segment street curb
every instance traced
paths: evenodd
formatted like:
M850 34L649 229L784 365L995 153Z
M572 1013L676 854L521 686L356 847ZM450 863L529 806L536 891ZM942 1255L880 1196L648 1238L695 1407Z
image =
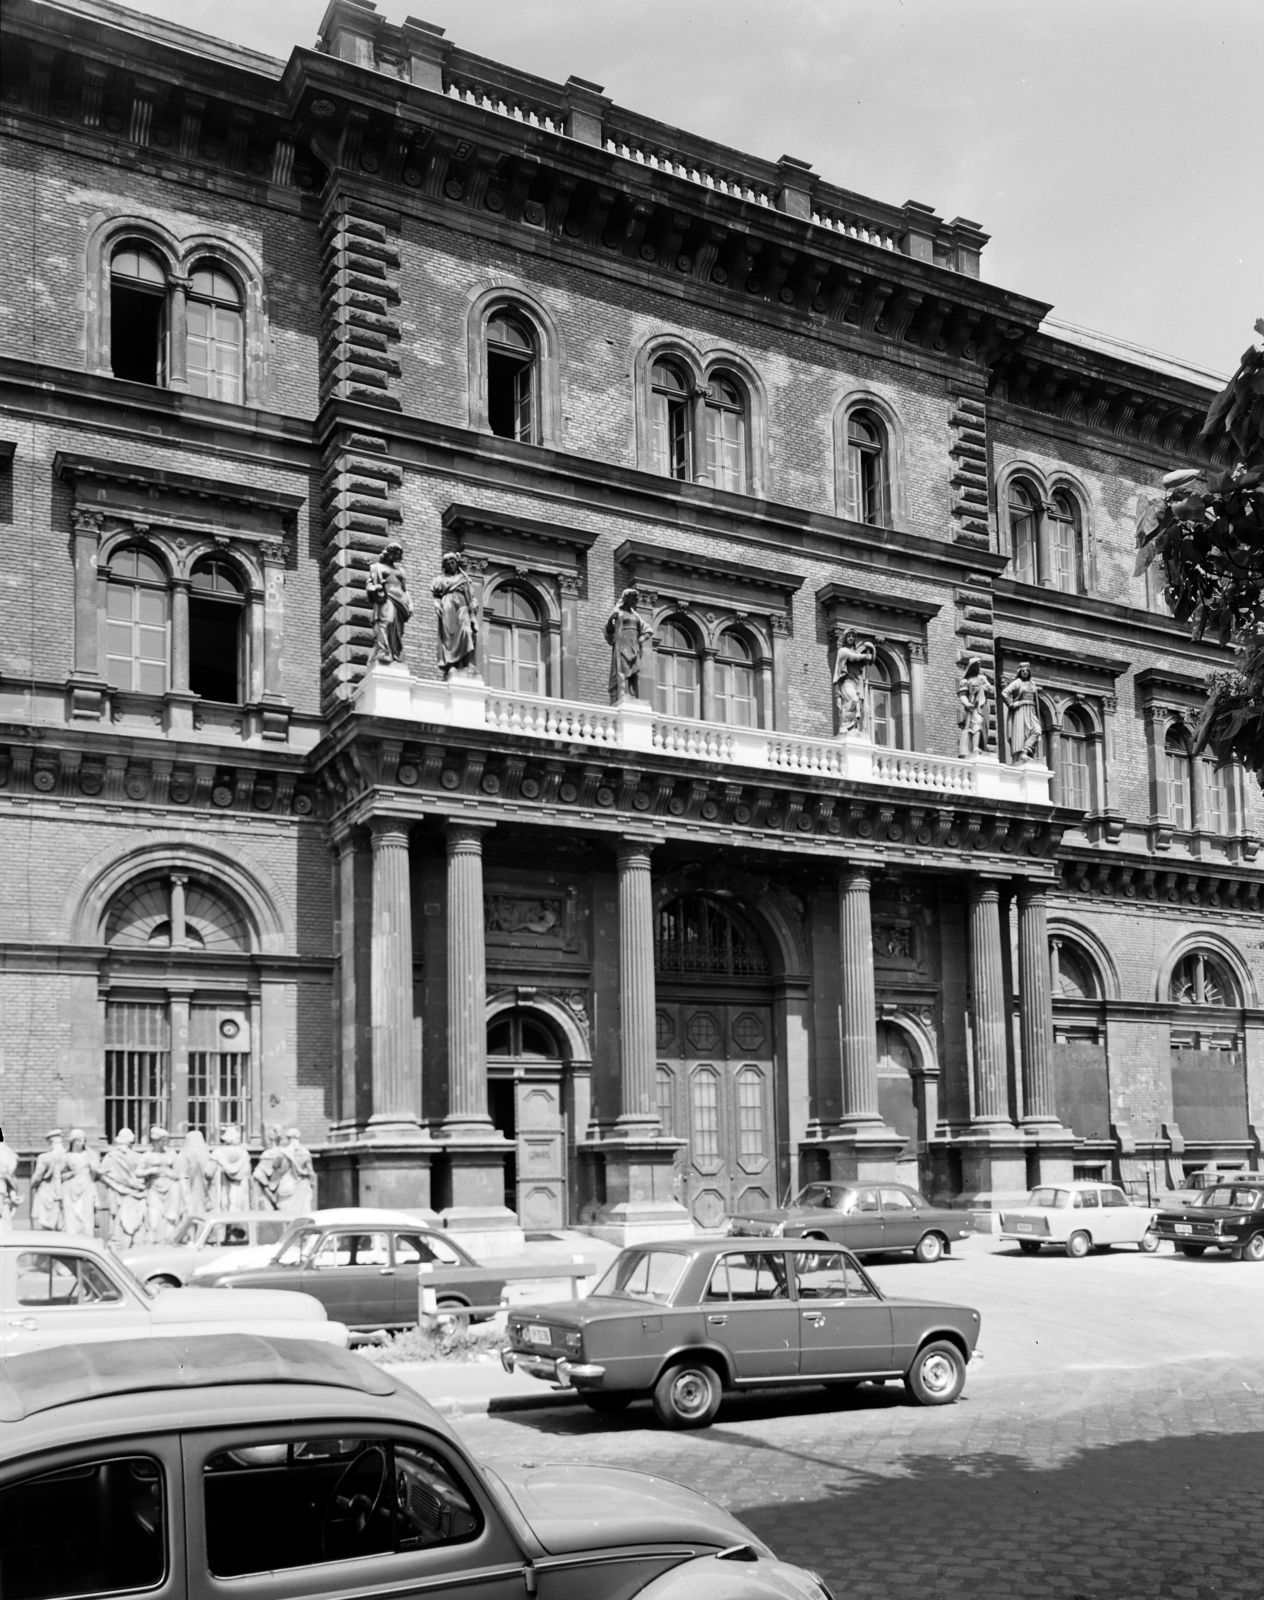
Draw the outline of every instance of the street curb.
M482 1398L441 1397L434 1400L424 1396L432 1407L442 1415L449 1416L492 1414L545 1410L561 1406L568 1407L583 1403L573 1388L540 1395L513 1395Z

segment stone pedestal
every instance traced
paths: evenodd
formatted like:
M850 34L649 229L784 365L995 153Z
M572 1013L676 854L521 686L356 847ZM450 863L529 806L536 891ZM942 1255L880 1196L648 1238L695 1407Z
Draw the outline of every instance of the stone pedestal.
M1032 1147L1031 1141L1012 1127L995 1125L974 1129L953 1138L951 1142L961 1159L962 1201L968 1205L978 1204L982 1209L995 1209L1000 1203L1020 1198L1028 1192L1028 1155Z
M867 1182L896 1181L903 1182L906 1174L900 1170L900 1159L908 1140L880 1122L841 1128L821 1141L828 1154L830 1180Z
M440 1226L458 1236L463 1246L478 1259L522 1254L526 1238L514 1212L504 1205L505 1164L511 1145L502 1135L493 1132L482 1139L470 1136L445 1140L440 1147L436 1173L436 1197L441 1204Z
M692 1237L695 1231L691 1218L674 1196L675 1157L683 1141L663 1138L611 1139L591 1147L600 1159L604 1173L605 1202L585 1232L620 1246L656 1240Z
M333 1129L331 1143L314 1153L318 1184L318 1205L323 1208L355 1206L405 1210L431 1226L439 1227L439 1219L431 1204L432 1165L437 1146L422 1134L420 1138L403 1144L364 1138L362 1131Z

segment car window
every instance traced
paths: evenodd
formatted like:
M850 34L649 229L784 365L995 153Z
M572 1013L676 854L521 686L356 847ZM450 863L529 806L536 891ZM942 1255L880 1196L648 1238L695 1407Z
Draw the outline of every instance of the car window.
M1073 1208L1082 1209L1094 1209L1099 1208L1098 1192L1094 1190L1075 1191L1073 1202Z
M249 1245L250 1241L248 1225L241 1223L224 1223L222 1243L225 1247L237 1247Z
M784 1259L780 1253L734 1253L721 1256L713 1269L705 1298L709 1301L721 1300L728 1301L784 1300L788 1298Z
M1101 1207L1127 1207L1129 1203L1128 1199L1120 1190L1113 1188L1109 1188L1101 1190Z
M95 1261L75 1255L24 1251L17 1258L18 1304L29 1306L78 1306L121 1301L121 1290Z
M156 1460L142 1456L102 1458L20 1480L0 1490L0 1588L5 1600L45 1600L152 1589L165 1578L167 1545L166 1506L162 1468Z
M792 1203L796 1207L819 1209L843 1209L850 1191L843 1186L821 1183L808 1184L801 1190Z
M361 1556L398 1554L462 1542L476 1537L484 1526L477 1502L448 1462L434 1450L383 1438L324 1438L254 1446L247 1444L220 1452L207 1462L203 1474L208 1565L213 1576L227 1577L321 1564Z
M793 1254L792 1260L798 1299L876 1299L875 1295L869 1283L842 1252L823 1252L818 1254Z
M1253 1209L1261 1193L1253 1188L1233 1188L1225 1187L1208 1191L1203 1203L1206 1206Z
M883 1211L902 1212L909 1212L917 1209L913 1200L903 1189L884 1189L880 1190Z
M256 1244L265 1246L277 1243L282 1239L288 1225L284 1219L259 1221L256 1225Z
M880 1210L878 1191L874 1189L864 1189L856 1191L853 1205L851 1209L853 1213L874 1213Z
M201 1218L189 1218L184 1221L177 1230L172 1240L173 1245L180 1246L192 1246L197 1242L199 1231L204 1224Z
M275 1264L294 1266L300 1264L321 1240L322 1236L318 1230L308 1229L297 1233L285 1243L274 1258Z
M1048 1187L1039 1187L1030 1191L1026 1202L1027 1206L1045 1209L1067 1208L1069 1201L1069 1191Z
M667 1303L684 1273L689 1257L682 1251L634 1248L623 1251L614 1261L592 1291L593 1295L647 1300L659 1303Z
M386 1233L348 1233L328 1234L307 1264L317 1270L356 1267L383 1267L389 1264Z
M395 1265L411 1265L427 1263L437 1263L444 1266L460 1266L466 1264L463 1258L454 1247L444 1240L428 1234L421 1233L405 1234L401 1233L394 1236Z

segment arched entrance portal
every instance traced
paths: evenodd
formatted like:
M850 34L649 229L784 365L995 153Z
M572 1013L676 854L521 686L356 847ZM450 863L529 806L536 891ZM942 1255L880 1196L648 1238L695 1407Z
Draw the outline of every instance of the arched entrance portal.
M908 1141L900 1161L901 1177L915 1187L920 1185L918 1153L925 1140L920 1101L921 1060L909 1035L897 1024L879 1021L876 1031L879 1111L884 1122Z
M516 1212L526 1232L547 1232L565 1226L567 1205L566 1138L563 1092L567 1062L565 1042L549 1020L525 1007L497 1014L489 1024L487 1038L489 1109L494 1125L514 1146L505 1171L505 1205Z
M677 1161L678 1197L701 1228L718 1228L728 1212L766 1210L776 1203L776 1096L771 962L759 934L737 908L710 894L684 894L669 901L655 914L658 1110L665 1134L687 1141Z

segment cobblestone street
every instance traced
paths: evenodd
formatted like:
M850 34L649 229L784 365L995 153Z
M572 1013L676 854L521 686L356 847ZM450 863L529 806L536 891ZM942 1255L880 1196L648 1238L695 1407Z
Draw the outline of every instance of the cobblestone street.
M573 1459L639 1467L699 1488L739 1514L782 1555L820 1570L840 1594L866 1600L955 1594L985 1600L1047 1596L1108 1596L1112 1600L1259 1600L1264 1588L1264 1362L1259 1352L1264 1273L1227 1262L1118 1254L1075 1264L1057 1258L1019 1259L980 1240L942 1270L891 1263L874 1272L891 1293L967 1300L983 1310L983 1361L972 1367L963 1400L943 1410L917 1409L895 1385L832 1401L819 1390L743 1397L726 1402L715 1425L694 1435L665 1433L644 1405L614 1420L576 1408L461 1419L459 1429L478 1452L524 1460Z

